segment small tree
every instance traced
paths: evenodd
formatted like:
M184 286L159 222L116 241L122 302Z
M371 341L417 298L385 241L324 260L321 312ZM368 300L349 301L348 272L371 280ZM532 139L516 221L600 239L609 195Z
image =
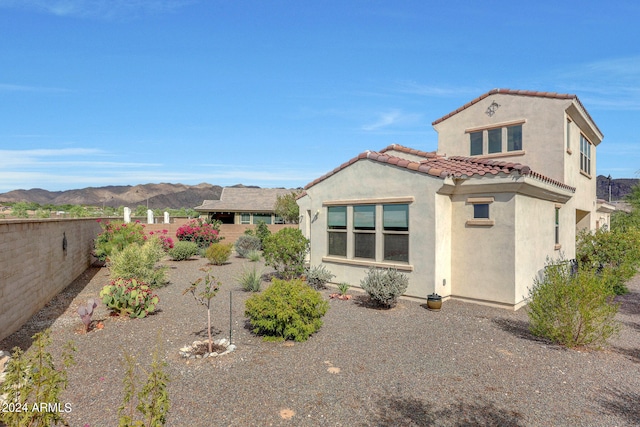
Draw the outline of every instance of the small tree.
M213 342L211 330L211 306L210 308L211 301L220 289L221 284L214 276L210 275L210 270L203 270L207 272L204 278L199 278L189 287L183 291L183 295L187 293L191 293L195 300L207 308L207 313L208 319L207 323L208 341L208 345L209 353L213 352ZM197 294L196 293L198 285L204 280L205 285L204 289L201 293Z
M266 265L271 266L286 279L291 279L303 273L304 269L305 257L309 249L309 240L305 238L299 229L287 227L281 230L265 239L263 249L263 254Z
M283 195L278 195L276 201L274 205L274 210L275 214L281 217L288 223L293 223L297 224L299 221L299 207L297 204L296 200L299 194L298 192L292 191L291 193Z
M7 365L5 381L0 386L0 395L6 394L6 402L10 402L18 409L13 411L0 411L0 423L9 426L51 426L61 424L68 425L61 412L55 411L39 411L40 403L56 404L68 410L66 405L61 402L60 395L67 386L67 371L54 365L53 356L45 349L52 343L49 329L34 335L32 349L26 353L16 346L13 351L13 356ZM74 363L73 358L74 347L72 342L68 342L62 354L64 368L68 368Z

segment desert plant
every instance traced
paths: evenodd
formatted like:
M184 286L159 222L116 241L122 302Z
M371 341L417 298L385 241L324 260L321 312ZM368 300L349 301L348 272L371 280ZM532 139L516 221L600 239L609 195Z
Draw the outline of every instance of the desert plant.
M374 302L383 307L390 308L395 306L400 295L404 293L408 286L408 278L405 274L399 273L395 268L383 269L370 267L365 278L360 282L361 286L369 295Z
M611 273L606 269L599 273L593 269L582 266L574 272L569 263L560 260L547 263L543 277L534 281L534 285L529 291L529 302L527 308L531 333L568 347L583 346L593 346L598 347L605 343L607 339L618 332L619 326L614 318L618 309L618 304L614 303L614 292L607 276Z
M298 341L305 341L322 326L322 318L328 309L328 302L324 300L319 292L311 288L299 279L287 281L274 279L271 285L264 291L249 298L245 304L245 314L249 319L254 333L264 335L264 339L277 341L291 339Z
M307 283L314 289L318 290L326 288L326 283L330 282L335 275L326 269L324 265L319 265L317 266L310 266L305 269L305 274Z
M196 301L207 308L207 319L208 345L209 353L213 352L213 342L211 328L211 301L220 289L221 284L215 277L211 275L209 270L203 270L207 272L204 278L199 278L187 288L183 291L183 295L190 292ZM205 285L203 291L198 294L196 294L199 284L204 280Z
M156 238L160 241L162 248L164 252L168 252L172 248L174 247L174 242L172 238L168 234L168 230L164 229L163 230L154 232L154 231L149 232L149 236Z
M245 269L243 273L239 277L237 280L245 291L256 292L260 291L262 280L262 271L258 271L254 265L251 270Z
M159 302L159 297L153 293L148 285L135 279L124 279L120 278L112 281L101 289L100 296L104 304L114 313L121 316L128 316L132 318L142 318L155 311L156 307Z
M281 230L265 239L263 246L263 254L266 264L273 267L276 271L286 279L291 279L303 273L304 269L305 257L309 249L309 240L305 238L299 229L287 227Z
M167 416L170 406L170 402L168 394L168 386L169 378L164 369L168 364L160 359L157 346L153 353L150 369L147 375L147 380L140 391L136 393L136 386L138 379L137 367L139 366L135 357L125 352L124 357L125 376L123 380L124 390L123 404L118 408L119 426L126 427L157 427L165 425ZM136 416L135 409L141 416L143 420L135 420Z
M152 287L158 287L163 285L167 282L166 275L167 266L157 267L156 264L164 255L161 243L157 239L153 238L141 246L135 245L130 245L120 251L113 254L108 264L111 278L114 279L136 279L147 284Z
M274 205L274 211L276 215L282 217L286 222L291 223L298 223L300 214L299 213L299 207L296 201L297 198L300 193L295 191L293 191L288 194L284 195L278 195L276 201Z
M610 268L610 279L616 293L620 295L628 292L625 282L636 274L640 265L640 229L630 228L624 231L618 230L609 231L601 229L593 233L585 229L578 234L576 249L576 258L580 264L586 268Z
M247 235L257 237L260 241L261 247L258 249L263 249L264 241L272 234L268 227L264 221L260 220L256 225L255 229L247 229L244 234Z
M169 249L168 254L173 260L178 261L186 260L198 254L199 252L199 248L195 242L185 241L179 241L175 243L173 248Z
M345 282L341 282L338 286L338 288L340 292L341 295L346 295L350 286L349 284Z
M252 251L250 251L247 256L248 260L252 262L256 262L260 261L261 257L261 252L256 250Z
M228 261L231 254L233 245L231 244L214 243L207 249L205 254L207 259L214 265L222 265Z
M94 244L94 254L99 260L104 261L108 259L112 254L123 249L132 244L143 244L146 239L144 231L144 225L138 222L130 223L114 224L110 222L104 222L97 220L100 224L102 228L102 232L96 237Z
M238 255L243 258L247 258L249 253L252 251L259 251L261 248L261 242L259 238L255 236L246 235L246 234L238 237L237 241L235 243L235 249Z
M0 395L6 395L6 403L15 410L0 410L0 423L9 426L51 426L60 424L69 425L62 415L71 410L71 404L60 402L60 395L67 386L67 370L55 366L53 357L46 349L52 342L49 329L34 335L31 350L25 353L19 347L14 347L12 357L7 365L5 381L0 386ZM73 356L75 349L72 343L68 341L62 354L63 368L68 368L74 363ZM43 403L47 404L47 410L40 409ZM53 406L57 410L48 410Z
M178 240L195 242L200 248L207 248L212 244L219 242L222 238L219 236L220 232L220 222L209 223L199 218L190 221L186 224L178 228L176 235Z
M85 326L85 332L88 332L92 319L92 315L94 310L97 306L97 302L93 299L88 299L87 303L86 305L82 305L76 310L80 316L82 321Z

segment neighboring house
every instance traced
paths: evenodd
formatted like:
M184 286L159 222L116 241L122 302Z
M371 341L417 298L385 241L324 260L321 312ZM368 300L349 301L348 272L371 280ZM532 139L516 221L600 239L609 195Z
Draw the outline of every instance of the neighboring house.
M302 218L300 228L311 241L310 264L324 264L336 276L335 281L358 285L369 267L393 267L409 275L409 286L405 295L425 298L434 291L440 295L516 309L523 305L535 277L540 275L548 259L575 257L575 236L581 228L592 230L608 224L613 206L596 199L596 148L604 136L575 95L498 89L491 91L432 123L438 134L438 152L428 153L393 144L380 151L362 153L307 185L298 201Z
M219 200L204 200L202 205L194 208L197 211L207 215L211 219L215 219L220 221L224 224L256 224L260 221L264 221L267 224L284 224L283 219L275 215L274 210L274 206L278 196L290 194L293 190L289 189L275 188L224 187Z

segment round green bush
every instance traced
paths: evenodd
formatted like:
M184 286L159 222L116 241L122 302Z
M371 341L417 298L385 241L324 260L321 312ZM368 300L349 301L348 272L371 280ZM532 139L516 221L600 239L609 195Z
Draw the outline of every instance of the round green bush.
M215 265L222 265L227 262L231 254L233 244L214 243L206 250L205 255L210 262Z
M326 313L329 307L328 302L324 300L319 292L314 290L299 279L287 281L274 279L272 283L265 291L249 298L245 304L245 314L249 319L254 333L264 335L264 339L277 341L291 339L297 341L305 341L314 333L319 330L323 323L321 319Z
M179 241L175 243L173 248L169 249L168 254L173 260L178 261L186 260L198 254L199 253L199 249L198 245L194 242L188 241Z
M235 249L238 255L243 258L248 258L249 253L252 251L259 251L262 246L261 241L258 237L249 235L240 235L235 243Z
M309 240L305 238L300 229L287 227L282 229L276 233L267 237L263 243L263 256L265 260L265 264L273 267L280 275L286 279L291 279L304 273L305 259L306 255L309 249Z

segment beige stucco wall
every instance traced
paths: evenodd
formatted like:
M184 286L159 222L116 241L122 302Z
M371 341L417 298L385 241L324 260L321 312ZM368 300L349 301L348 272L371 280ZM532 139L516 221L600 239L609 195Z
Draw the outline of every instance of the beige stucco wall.
M66 287L90 265L93 260L91 253L94 240L101 229L95 218L90 219L0 220L0 340L17 330L34 314L56 295ZM63 239L66 235L67 249L63 251Z
M351 201L372 199L381 200L392 198L413 198L409 206L409 264L397 263L398 269L409 276L409 286L405 295L424 298L435 290L436 283L441 283L438 292L445 297L442 285L443 280L450 284L450 269L445 256L443 260L436 260L436 251L445 253L448 249L448 221L445 217L435 220L436 204L446 206L448 202L436 194L442 183L441 179L368 160L360 160L308 189L307 195L298 200L303 219L299 226L311 241L311 250L309 261L312 266L322 264L336 276L332 281L336 283L346 282L353 286L359 286L360 280L365 277L368 266L391 266L395 264L360 260L341 260L327 257L327 206L323 203L335 201L345 201L346 206ZM378 249L382 249L382 238L375 243ZM352 220L349 209L347 219L349 225ZM353 241L352 233L349 233L349 243Z

